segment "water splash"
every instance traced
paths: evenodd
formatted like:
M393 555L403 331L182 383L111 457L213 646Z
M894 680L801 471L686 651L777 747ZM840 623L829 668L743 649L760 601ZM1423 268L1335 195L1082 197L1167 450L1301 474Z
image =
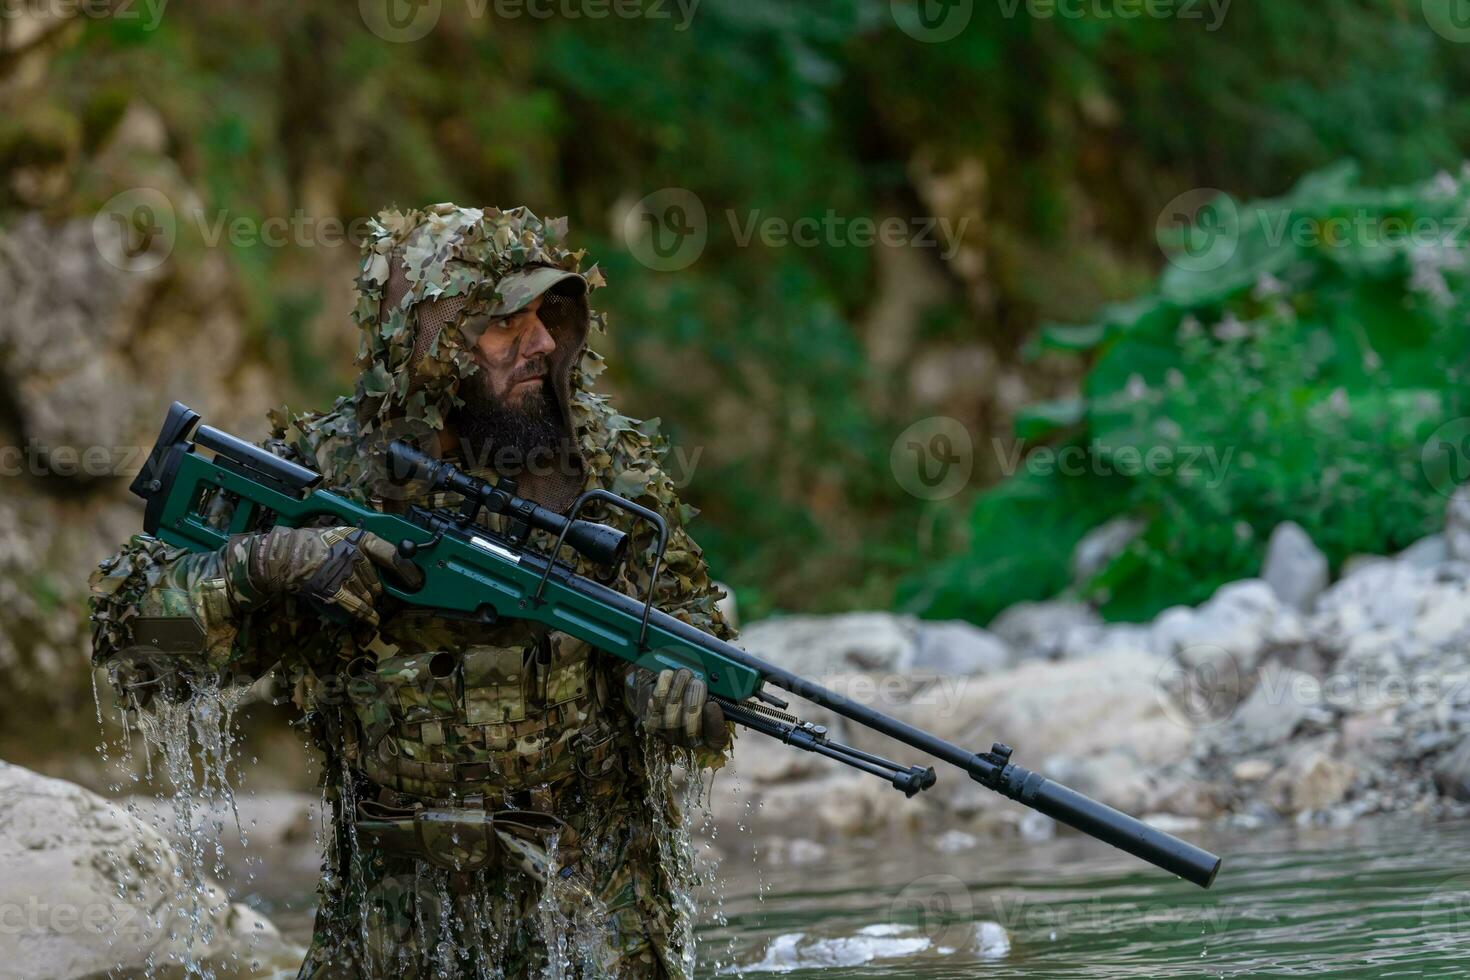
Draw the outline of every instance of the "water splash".
M150 822L173 852L159 845L144 854L118 854L119 899L134 900L161 886L147 877L160 870L165 877L163 900L147 906L146 923L137 935L118 939L146 942L162 938L167 943L146 953L145 977L183 976L214 980L222 960L230 961L230 972L249 975L252 964L247 952L226 948L217 928L237 914L226 891L214 882L227 876L223 838L227 818L233 822L241 847L249 847L241 822L234 788L239 779L233 718L248 689L242 686L225 687L201 678L193 683L186 699L156 697L142 704L135 697L119 709L124 718L122 762L151 790L159 805ZM153 781L155 756L167 778L165 786ZM140 758L136 758L130 719L141 733ZM125 810L140 821L146 815L130 800ZM252 933L251 948L259 937Z

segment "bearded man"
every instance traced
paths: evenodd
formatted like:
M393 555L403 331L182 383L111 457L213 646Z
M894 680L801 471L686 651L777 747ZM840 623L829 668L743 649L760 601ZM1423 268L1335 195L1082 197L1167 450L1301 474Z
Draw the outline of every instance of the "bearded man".
M685 977L693 971L687 854L678 847L681 815L671 794L670 763L717 768L728 750L731 730L702 683L685 671L646 675L570 636L524 621L480 622L446 619L385 601L382 576L411 580L416 571L389 543L351 527L316 527L238 535L217 553L191 555L139 534L93 576L94 655L126 703L141 708L162 674L233 685L271 674L293 693L321 754L331 824L313 940L300 977L528 976ZM577 569L639 596L651 585L659 608L723 638L731 638L700 551L682 527L691 514L658 464L665 446L654 426L621 416L588 387L603 367L586 338L603 324L586 299L604 278L565 246L566 220L542 221L526 210L446 206L380 214L365 242L354 317L363 334L356 391L323 413L273 417L268 450L322 472L323 486L388 512L453 503L422 485L388 480L383 452L391 440L406 437L477 476L517 482L519 495L561 512L585 489L605 488L661 512L671 531L663 567L652 584L647 563L630 559L614 574L583 563ZM165 616L199 632L200 651L137 663L130 623ZM635 556L651 542L651 530L625 522ZM623 524L621 511L588 516ZM480 520L499 531L500 516Z

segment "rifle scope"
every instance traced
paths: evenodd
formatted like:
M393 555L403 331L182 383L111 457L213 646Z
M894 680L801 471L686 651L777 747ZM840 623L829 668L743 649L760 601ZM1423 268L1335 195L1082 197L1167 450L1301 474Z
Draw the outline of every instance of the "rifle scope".
M485 480L469 475L447 461L435 458L400 440L394 440L387 449L388 473L390 479L400 483L422 478L432 489L455 493L494 513L504 514L510 519L557 536L566 529L565 540L576 552L597 563L610 566L618 564L626 554L628 535L617 528L578 519L570 521L558 513L519 497ZM473 519L473 513L466 515L465 523Z

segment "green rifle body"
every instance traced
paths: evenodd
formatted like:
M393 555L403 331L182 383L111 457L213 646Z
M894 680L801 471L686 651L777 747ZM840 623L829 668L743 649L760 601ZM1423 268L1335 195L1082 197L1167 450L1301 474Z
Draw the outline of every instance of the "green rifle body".
M648 671L686 668L705 681L731 721L880 777L909 796L935 785L933 768L903 765L830 739L824 729L785 713L786 703L768 691L774 686L959 768L980 784L1206 888L1212 883L1222 861L1216 856L1011 762L1011 748L998 744L982 754L965 749L828 689L653 608L651 598L638 600L576 573L572 566L554 558L564 542L597 561L621 560L625 539L621 531L575 519L588 498L641 516L659 529L654 581L667 533L660 516L601 490L582 495L569 517L558 516L397 443L391 450L437 485L474 499L460 511L411 508L407 515L383 513L317 486L319 474L203 425L192 442L187 438L200 416L175 402L150 457L130 489L146 501L145 531L168 543L194 551L217 551L235 534L260 532L272 526L354 525L392 542L424 572L423 587L410 592L384 581L384 591L403 603L489 623L502 619L530 619L578 638ZM500 535L473 521L480 508L507 515L512 531ZM531 527L560 533L551 556L533 549L526 541ZM221 493L228 509L210 506ZM228 513L228 521L212 520L211 513ZM211 459L196 450L213 450Z

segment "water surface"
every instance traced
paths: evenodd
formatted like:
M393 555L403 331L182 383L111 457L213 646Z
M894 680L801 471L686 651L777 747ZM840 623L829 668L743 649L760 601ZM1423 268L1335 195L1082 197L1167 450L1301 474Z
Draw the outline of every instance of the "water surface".
M1249 834L1186 834L1226 857L1225 867L1210 892L1155 872L1104 846L1073 838L1033 844L983 842L944 855L923 847L850 845L810 864L761 869L726 864L726 924L701 930L706 955L730 949L745 975L947 978L971 977L1104 980L1140 977L1470 977L1470 823L1428 825L1381 821L1334 829L1281 828Z
M945 838L946 853L925 842L848 842L830 846L820 858L808 848L801 864L754 862L749 854L725 859L721 875L723 922L707 920L700 928L701 977L723 975L847 978L1023 978L1043 980L1138 978L1333 977L1470 977L1470 823L1427 824L1381 819L1344 828L1281 828L1252 832L1190 832L1183 835L1224 855L1225 867L1209 892L1169 877L1103 845L1073 836L1036 843ZM292 884L277 880L251 897L299 941L309 939L312 900L299 870Z

